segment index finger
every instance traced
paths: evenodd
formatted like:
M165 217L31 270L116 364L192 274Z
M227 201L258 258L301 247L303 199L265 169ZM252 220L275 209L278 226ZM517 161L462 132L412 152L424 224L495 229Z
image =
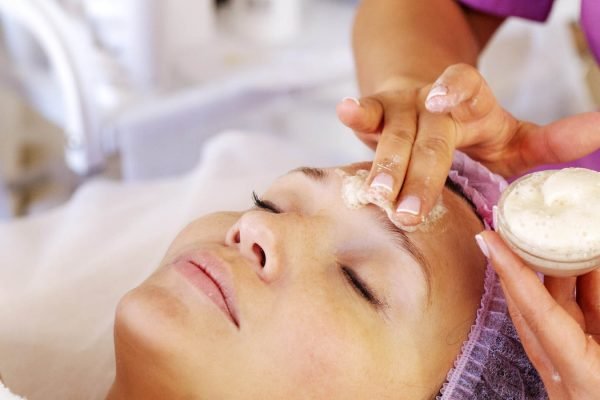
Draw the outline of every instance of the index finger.
M416 133L417 117L417 111L414 105L404 99L392 99L386 100L385 107L383 129L376 149L372 166L368 180L372 195L380 201L392 201L397 197L404 180Z
M425 106L430 112L439 113L451 112L453 117L460 122L470 122L481 118L485 116L495 107L499 106L491 90L478 70L473 66L466 64L455 64L448 67L438 78L432 87L425 102Z

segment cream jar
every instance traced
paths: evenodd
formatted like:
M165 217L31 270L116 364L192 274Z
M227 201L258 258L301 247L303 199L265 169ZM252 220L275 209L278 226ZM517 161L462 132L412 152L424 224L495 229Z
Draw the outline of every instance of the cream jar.
M515 181L504 191L494 212L496 230L513 251L517 254L534 269L544 274L554 276L574 276L583 274L600 266L600 172L579 168L565 168L567 169L543 171L527 175Z

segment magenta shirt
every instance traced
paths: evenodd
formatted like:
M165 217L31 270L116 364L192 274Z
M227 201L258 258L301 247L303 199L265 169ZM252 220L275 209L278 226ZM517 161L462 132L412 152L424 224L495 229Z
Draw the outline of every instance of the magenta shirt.
M461 3L473 9L494 15L506 17L515 16L537 21L545 21L548 17L552 8L554 0L457 0ZM600 64L600 0L581 0L581 25L588 42L590 48L597 62ZM600 170L600 150L588 156L574 162L550 166L546 166L552 168L572 166L582 167L591 169ZM535 170L548 169L545 167L540 167Z
M511 16L515 16L537 21L545 21L548 17L552 8L554 0L457 0L461 3L469 7L489 14L506 17ZM581 25L588 42L590 48L598 63L600 63L600 0L581 0Z

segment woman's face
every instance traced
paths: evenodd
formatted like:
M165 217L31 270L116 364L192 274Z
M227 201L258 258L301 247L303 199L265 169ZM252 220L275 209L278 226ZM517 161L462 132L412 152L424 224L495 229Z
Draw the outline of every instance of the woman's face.
M467 203L457 195L445 188L442 201L449 212L426 230L406 234L390 226L382 211L372 205L354 211L345 207L341 197L341 178L332 170L299 169L279 178L261 198L266 203L245 212L214 213L194 221L175 239L158 271L120 301L115 328L117 375L113 391L129 392L130 398L213 399L415 399L432 397L438 390L469 331L481 297L485 262L472 238L483 227ZM370 168L369 164L356 164L343 168L348 173Z

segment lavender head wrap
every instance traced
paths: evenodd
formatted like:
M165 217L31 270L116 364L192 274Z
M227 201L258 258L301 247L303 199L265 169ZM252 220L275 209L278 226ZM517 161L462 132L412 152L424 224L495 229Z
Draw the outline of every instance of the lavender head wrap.
M541 379L527 357L510 318L505 300L498 278L489 262L485 272L484 292L479 309L467 340L463 345L461 352L442 387L438 400L492 400L519 400L548 399ZM474 203L477 212L482 218L487 228L493 228L492 208L496 203L507 184L503 178L492 173L479 163L472 160L462 153L456 151L449 178L463 189L464 193Z

